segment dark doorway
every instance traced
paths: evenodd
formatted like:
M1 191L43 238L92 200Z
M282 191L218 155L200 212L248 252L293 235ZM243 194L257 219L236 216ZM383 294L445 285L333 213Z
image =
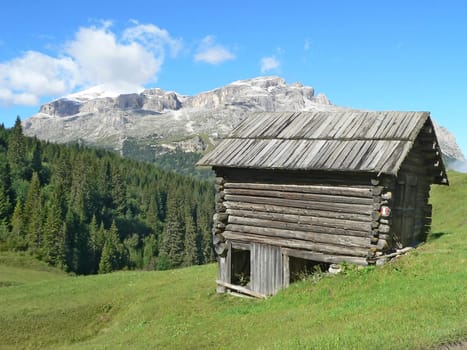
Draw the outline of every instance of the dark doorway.
M290 256L289 259L290 283L300 281L311 275L315 273L322 273L327 271L330 264L318 262L301 258Z
M251 277L251 273L250 250L238 249L232 248L231 255L231 283L235 285L245 286L249 286L250 281Z

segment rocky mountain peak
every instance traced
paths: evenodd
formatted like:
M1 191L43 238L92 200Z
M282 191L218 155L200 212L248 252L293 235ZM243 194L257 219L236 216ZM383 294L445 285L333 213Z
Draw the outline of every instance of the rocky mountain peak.
M102 86L96 87L64 97L43 105L38 113L23 122L25 134L60 143L81 141L87 144L110 148L123 152L126 143L138 143L140 147L148 147L155 153L160 154L178 149L189 151L202 151L210 144L215 143L217 139L227 134L251 112L260 111L295 111L318 110L330 111L342 109L342 107L334 106L324 94L320 93L316 97L314 88L297 82L288 85L283 78L275 76L263 76L250 79L236 81L224 86L192 96L185 96L172 91L166 91L159 88L153 88L125 94L105 90ZM462 153L456 143L453 135L444 128L437 128L443 153L451 159L464 159Z

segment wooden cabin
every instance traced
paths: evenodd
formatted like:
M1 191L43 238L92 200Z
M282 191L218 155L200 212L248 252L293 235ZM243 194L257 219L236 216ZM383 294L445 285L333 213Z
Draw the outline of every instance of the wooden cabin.
M431 217L431 207L428 201L431 184L449 184L440 149L429 113L389 111L380 112L344 110L337 112L276 112L256 113L245 120L211 152L203 157L197 165L211 165L216 174L216 212L214 216L213 243L219 258L218 292L235 291L257 296L272 295L295 279L301 272L328 264L346 262L364 265L381 263L405 247L413 247L426 239Z

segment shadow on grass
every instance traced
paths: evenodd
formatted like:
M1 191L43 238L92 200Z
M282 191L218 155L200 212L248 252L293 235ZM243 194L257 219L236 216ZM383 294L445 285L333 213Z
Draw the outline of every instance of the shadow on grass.
M430 241L438 239L445 235L451 234L448 232L433 232L435 233L430 233L428 237L428 241Z

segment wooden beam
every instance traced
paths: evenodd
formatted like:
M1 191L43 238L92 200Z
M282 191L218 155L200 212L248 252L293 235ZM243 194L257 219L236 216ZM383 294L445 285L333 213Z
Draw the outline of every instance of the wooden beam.
M260 197L289 199L319 202L345 203L352 204L358 204L363 205L372 204L372 197L355 197L339 195L333 195L326 193L321 193L317 194L309 193L292 192L280 191L257 189L225 189L224 191L225 195L240 195Z
M224 204L227 209L227 213L229 213L233 210L250 210L256 212L275 213L297 215L302 215L316 217L322 217L323 219L330 218L334 218L348 220L360 221L364 223L371 219L370 214L356 213L338 212L331 210L315 210L303 208L299 208L277 205L275 201L271 201L268 203L261 204L241 202L232 202L224 202Z
M340 263L344 261L364 266L368 265L367 259L364 257L360 257L340 255L334 255L318 253L304 250L285 248L283 248L282 251L285 255L304 259L314 261L328 263Z
M266 295L256 292L244 287L225 282L220 280L216 280L217 285L229 289L248 295L261 299L266 299L267 297Z
M370 214L372 210L372 205L360 204L325 202L320 202L304 200L277 198L273 199L265 197L260 197L240 195L226 195L225 198L226 201L250 203L261 204L269 204L274 203L281 206L319 210L324 210L337 212Z
M284 191L291 192L308 193L332 195L338 195L370 198L372 195L370 187L355 187L341 186L307 185L279 184L257 183L226 182L224 186L225 189L244 189L265 190Z
M268 212L260 212L252 210L247 210L227 209L227 213L232 217L240 217L254 219L268 220L297 225L310 228L309 225L317 226L321 226L323 231L321 232L327 232L337 234L334 229L335 228L342 230L349 230L344 234L359 236L368 236L371 228L369 221L365 222L350 220L346 220L335 218L329 218L317 216L288 214Z
M226 239L235 241L246 242L244 243L252 242L272 245L287 248L308 250L328 254L355 256L367 257L368 252L368 248L337 245L313 242L303 240L279 237L272 237L264 235L244 233L229 231L225 231L223 234ZM367 242L370 242L369 238Z

